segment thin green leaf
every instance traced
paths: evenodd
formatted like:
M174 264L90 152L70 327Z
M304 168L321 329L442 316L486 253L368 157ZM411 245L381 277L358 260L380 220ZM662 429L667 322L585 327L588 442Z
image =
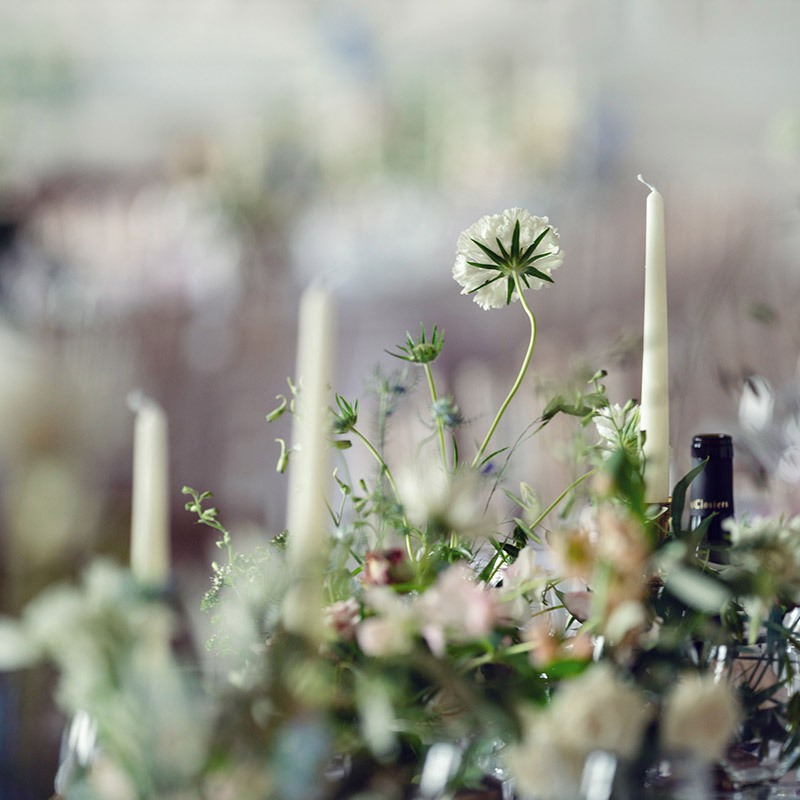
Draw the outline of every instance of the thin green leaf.
M504 447L492 452L484 457L479 464L479 468L482 468L484 466L494 458L507 451L509 447Z
M671 504L672 531L676 534L682 530L682 520L688 488L694 480L704 469L708 459L707 459L692 469L678 481L673 490Z
M723 605L729 601L731 596L728 588L723 584L709 575L685 567L681 564L676 564L665 578L665 589L688 606L701 612L709 614L718 614Z
M504 266L505 263L501 256L497 254L488 247L476 239L472 239L472 242L493 261L500 266Z
M470 290L467 294L472 294L482 289L500 279L505 276L499 275L487 281L475 288Z
M511 261L511 257L508 252L499 238L496 238L497 245L504 260L504 263L507 264Z
M524 274L532 276L537 278L545 282L554 283L553 278L545 273L533 267L528 267L524 270Z
M530 246L526 249L525 253L522 257L523 260L527 259L536 249L543 239L551 229L549 226L541 232Z
M520 262L526 266L553 255L553 251L548 251L534 255Z
M518 218L515 223L512 239L511 252L512 258L516 258L519 256L520 240L520 223Z
M496 271L500 269L497 265L491 264L486 264L478 262L470 261L465 262L472 267L487 269Z

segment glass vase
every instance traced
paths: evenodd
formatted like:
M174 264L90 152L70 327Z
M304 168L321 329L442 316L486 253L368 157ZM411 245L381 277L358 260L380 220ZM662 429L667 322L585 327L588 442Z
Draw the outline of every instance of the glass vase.
M743 794L745 788L771 785L783 778L789 770L795 767L800 756L800 657L797 650L784 636L765 636L755 643L718 646L713 654L713 668L716 679L729 681L736 689L742 705L742 720L735 737L720 762L720 767L736 797L751 796Z

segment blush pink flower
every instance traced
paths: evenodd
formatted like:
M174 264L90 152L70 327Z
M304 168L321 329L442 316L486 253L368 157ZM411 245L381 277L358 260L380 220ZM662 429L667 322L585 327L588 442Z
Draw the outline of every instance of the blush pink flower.
M412 578L412 574L405 551L400 548L390 548L385 550L371 551L366 554L361 577L363 584L370 586L383 586L406 582Z
M409 604L388 587L375 587L365 592L365 602L376 614L361 621L356 628L356 639L363 652L367 655L379 657L386 657L408 653L412 649L418 630L415 616Z
M471 569L465 565L454 565L441 574L434 585L417 600L416 609L419 616L423 635L432 651L438 655L442 654L447 640L460 641L483 638L492 630L499 617L494 595L483 585L477 581Z
M347 600L339 601L325 608L323 612L325 627L338 638L347 641L352 641L355 635L356 627L361 617L361 610L358 601L353 598L348 598Z

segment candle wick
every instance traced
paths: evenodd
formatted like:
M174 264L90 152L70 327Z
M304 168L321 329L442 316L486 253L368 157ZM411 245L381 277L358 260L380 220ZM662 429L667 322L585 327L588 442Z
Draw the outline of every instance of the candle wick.
M656 191L655 187L646 181L644 179L642 175L638 173L637 178L637 179L652 191Z

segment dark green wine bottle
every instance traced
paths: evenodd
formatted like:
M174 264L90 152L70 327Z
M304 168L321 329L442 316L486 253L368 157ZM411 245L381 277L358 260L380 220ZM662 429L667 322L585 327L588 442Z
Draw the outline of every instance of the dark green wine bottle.
M733 444L731 435L720 433L695 434L691 447L692 465L696 466L706 461L705 467L691 483L690 530L696 530L708 517L712 517L702 540L699 544L699 550L708 554L709 560L716 563L727 563L727 549L729 542L729 534L723 527L723 523L734 516L733 471Z

